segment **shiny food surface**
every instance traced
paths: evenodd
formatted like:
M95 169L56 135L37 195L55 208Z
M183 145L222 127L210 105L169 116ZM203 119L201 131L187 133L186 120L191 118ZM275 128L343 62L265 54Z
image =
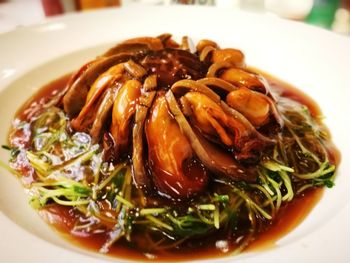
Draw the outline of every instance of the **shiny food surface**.
M37 196L32 201L34 206L42 211L59 215L63 222L72 222L66 230L74 236L82 235L97 240L103 235L99 251L105 253L131 245L139 255L149 255L163 259L175 259L174 254L197 249L203 252L208 249L217 256L232 251L241 251L269 231L282 215L302 197L315 196L315 188L331 185L338 160L335 148L331 147L327 131L318 119L317 107L305 97L271 78L246 67L242 53L235 49L222 49L211 41L203 40L194 50L186 37L179 45L166 34L155 38L142 38L125 41L94 61L88 63L70 79L67 86L62 85L63 80L48 86L19 112L17 125L10 136L13 148L20 148L13 163L14 168L23 172L24 178L33 183ZM53 134L58 135L53 148L47 148L49 139ZM225 240L225 249L217 244L218 240ZM205 240L194 247L194 242L199 239ZM304 164L297 165L300 159Z

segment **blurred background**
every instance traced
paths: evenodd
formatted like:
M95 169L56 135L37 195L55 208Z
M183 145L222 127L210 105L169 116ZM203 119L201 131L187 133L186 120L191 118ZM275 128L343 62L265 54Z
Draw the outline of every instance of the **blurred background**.
M206 5L214 8L237 9L260 13L272 13L287 19L296 20L322 27L336 32L341 34L350 35L350 0L0 0L0 33L12 30L17 27L38 23L46 17L60 15L73 12L86 12L100 8L118 8L122 6L139 5Z

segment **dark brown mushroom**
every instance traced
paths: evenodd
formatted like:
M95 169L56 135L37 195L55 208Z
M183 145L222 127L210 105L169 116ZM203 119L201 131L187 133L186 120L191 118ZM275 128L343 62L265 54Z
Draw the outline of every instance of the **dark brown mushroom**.
M226 81L240 87L243 86L256 91L260 92L264 94L269 94L270 92L268 86L268 85L265 80L261 77L255 74L249 72L245 70L238 68L233 68L231 67L224 71L219 77Z
M165 49L161 51L151 52L140 61L140 64L147 69L153 74L156 74L158 79L158 85L161 87L170 87L174 83L179 80L184 79L198 79L204 76L205 72L205 69L196 56L188 52L183 50L173 49Z
M111 114L113 103L114 103L118 88L114 87L107 90L97 110L97 111L90 133L92 140L93 143L98 143L105 128L107 123L108 123L107 119Z
M132 162L133 164L133 180L135 184L138 188L147 189L150 187L151 183L146 171L145 165L146 165L144 158L144 154L145 154L143 141L144 137L144 126L147 115L150 108L155 97L156 91L152 91L150 92L146 92L140 97L139 102L136 107L135 120L132 132L133 142Z

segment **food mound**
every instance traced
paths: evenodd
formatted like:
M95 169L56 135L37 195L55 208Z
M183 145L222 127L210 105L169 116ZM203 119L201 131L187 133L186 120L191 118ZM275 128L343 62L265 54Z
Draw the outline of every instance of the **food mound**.
M181 48L166 35L159 38L139 38L126 41L109 51L101 57L85 65L73 78L63 99L64 110L70 118L73 130L90 134L92 141L97 143L101 141L108 147L109 155L105 158L116 163L130 157L134 186L150 191L154 191L163 196L177 199L188 198L207 189L210 173L215 174L214 179L221 178L236 181L256 181L258 174L243 163L257 164L261 159L261 153L276 144L273 134L279 130L282 124L282 120L277 111L273 97L263 79L245 69L242 51L231 49L219 49L216 44L210 41L201 41L195 51L191 53L189 44L184 40L185 44ZM264 134L263 130L268 127L269 132Z
M168 33L157 37L145 37L126 40L80 68L70 79L67 85L29 103L15 121L10 140L12 151L11 166L21 173L31 192L31 203L49 222L53 214L62 219L58 226L75 237L95 239L101 252L106 253L115 249L126 249L151 258L209 250L225 253L236 253L243 250L274 224L295 200L302 199L317 188L333 185L336 161L328 133L308 101L283 87L274 87L271 79L246 66L243 52L232 48L221 48L213 41L201 39L195 47L187 37L183 37L181 44L174 41Z

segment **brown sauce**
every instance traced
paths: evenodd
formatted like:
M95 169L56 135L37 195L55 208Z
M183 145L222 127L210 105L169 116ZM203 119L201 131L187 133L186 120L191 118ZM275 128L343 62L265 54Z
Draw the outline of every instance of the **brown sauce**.
M274 219L273 223L268 230L261 234L245 251L249 252L261 251L267 249L275 248L275 242L287 234L300 224L308 215L321 198L324 190L320 188L307 191L302 197L294 198L293 201L284 206L280 209L278 218ZM77 219L73 209L68 207L61 206L53 204L40 211L42 218L67 239L73 243L83 248L93 251L98 252L101 247L107 239L106 233L91 235L78 235L71 232ZM132 248L128 247L126 243L119 244L117 246L113 246L107 255L110 256L138 261L151 260L157 259L163 261L193 260L213 258L227 255L224 252L211 246L196 251L192 250L179 253L163 253L156 256L149 254L145 255ZM231 253L228 251L227 256Z
M320 108L316 102L308 95L299 89L267 73L261 70L255 68L251 68L253 72L255 72L262 75L267 79L272 90L276 90L279 92L282 97L286 97L298 102L303 105L307 106L311 114L314 118L319 116L323 114Z
M305 191L303 195L295 198L281 208L277 217L264 233L257 237L256 241L248 247L248 251L254 251L273 247L276 241L299 225L311 211L322 195L324 189L318 188ZM107 233L101 233L92 235L72 232L75 222L79 218L73 208L53 204L47 206L40 211L40 215L57 230L74 243L90 250L98 252L100 248L107 239ZM40 111L40 107L44 104L64 88L69 79L70 75L67 75L52 82L45 86L35 95L17 112L16 117L21 120L28 120L32 116L34 112ZM306 95L300 91L283 82L263 73L268 80L272 88L280 91L285 96L300 102L308 106L313 116L320 115L320 110L316 103ZM225 252L214 247L203 246L199 252L191 250L180 253L162 253L157 255L156 260L168 261L186 260L224 256ZM117 247L113 245L108 255L127 259L140 260L155 259L153 254L144 255L130 247L126 242L119 242ZM340 156L332 144L328 148L335 163L339 164ZM227 255L231 254L228 251ZM10 133L10 140L12 135Z
M38 90L29 100L25 102L15 114L15 118L24 121L30 120L31 117L39 111L40 112L45 104L53 98L60 92L63 90L71 77L71 74L67 74L47 84Z

